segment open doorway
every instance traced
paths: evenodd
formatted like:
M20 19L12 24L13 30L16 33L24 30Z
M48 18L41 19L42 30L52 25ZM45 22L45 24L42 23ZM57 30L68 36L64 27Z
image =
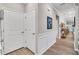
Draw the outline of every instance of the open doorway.
M59 39L59 17L60 16L56 15L57 25L58 32L57 39Z
M56 8L54 9L58 12L58 16L57 14L56 17L58 25L58 31L59 35L57 36L59 36L59 40L57 40L55 44L50 48L49 49L48 51L43 54L59 55L77 55L77 53L74 47L74 43L75 41L74 37L75 33L74 35L75 24L75 20L76 22L75 17L75 11L76 13L75 7L75 3L57 3L55 4L51 4ZM77 13L78 13L78 12L77 11Z

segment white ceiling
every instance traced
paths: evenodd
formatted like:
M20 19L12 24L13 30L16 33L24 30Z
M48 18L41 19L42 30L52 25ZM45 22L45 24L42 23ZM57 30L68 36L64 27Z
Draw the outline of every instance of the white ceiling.
M76 9L75 8L75 3L52 3L52 5L51 3L52 7L56 7L54 8L61 12L62 12L66 11L64 12L68 11Z
M52 8L54 8L57 12L61 13L61 14L64 19L63 20L69 21L73 21L74 19L73 18L75 15L75 3L52 3L50 4Z

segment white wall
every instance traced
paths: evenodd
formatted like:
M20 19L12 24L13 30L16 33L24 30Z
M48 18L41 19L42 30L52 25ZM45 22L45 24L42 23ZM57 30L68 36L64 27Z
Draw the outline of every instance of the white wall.
M54 11L50 6L49 4L43 3L45 4L40 3L39 5L38 3L38 23L39 21L38 26L38 32L41 33L49 31L48 29L47 31L47 16L48 16L52 17L53 21L52 24L53 26L52 27L53 29L51 30L54 30L56 25L56 17ZM49 8L49 12L48 10Z
M37 3L29 3L25 4L25 12L30 12L37 9Z
M23 4L19 4L19 3L2 3L0 4L0 9L7 9L7 10L11 10L11 11L24 12L25 11L27 13L27 12L31 12L32 10L35 10L36 11L36 22L40 22L35 26L39 28L36 30L37 32L41 33L41 32L46 32L46 31L49 31L47 30L47 16L51 16L53 18L53 20L56 20L55 14L52 8L49 6L49 4L45 4L45 3L44 4L40 4L39 5L35 3L27 3L27 4L25 4L26 5L25 8L25 9ZM55 26L54 26L55 24L54 24L55 22L53 22L53 30ZM50 9L50 11L47 10ZM40 17L38 18L38 17ZM37 20L37 19L39 19ZM38 20L40 20L38 21ZM39 9L39 10L38 9ZM38 13L39 12L39 13ZM44 23L43 23L44 22Z
M37 23L36 28L37 33L42 33L48 31L47 28L47 16L49 16L53 18L53 27L52 25L53 29L52 30L56 29L54 27L57 25L55 20L56 20L55 12L54 11L50 6L49 4L43 3L45 4L41 3L37 4L38 3L28 3L24 5L26 6L25 7L24 12L27 13L32 11L35 10L35 15L36 15L35 19L36 17L36 25ZM50 9L50 11L47 10ZM44 22L44 23L43 24L43 22Z
M0 3L0 9L4 9L12 11L23 12L24 12L24 9L23 4L17 3Z
M25 4L25 6L24 11L26 15L28 13L34 11L35 11L35 23L36 23L35 27L36 29L35 30L37 34L38 32L38 4L36 3L29 3Z
M79 42L78 44L79 40L79 4L78 4L75 9L76 13L75 15L76 19L75 17L75 22L74 35L74 49L77 51L79 51L78 46L79 48Z

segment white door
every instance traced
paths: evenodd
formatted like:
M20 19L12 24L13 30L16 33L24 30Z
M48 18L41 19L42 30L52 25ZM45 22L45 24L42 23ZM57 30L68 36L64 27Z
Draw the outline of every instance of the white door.
M4 18L3 23L4 35L3 33L4 39L3 37L4 41L4 54L8 53L9 52L13 51L19 48L23 47L23 42L24 44L23 39L23 23L24 15L19 13L7 11L5 12L4 13Z
M24 23L25 21L24 25L25 23L24 27L25 25L24 29L24 33L26 34L24 34L25 40L27 44L26 44L29 49L33 52L36 52L36 50L35 46L36 48L35 44L36 46L35 41L35 11L33 11L25 14L25 18Z

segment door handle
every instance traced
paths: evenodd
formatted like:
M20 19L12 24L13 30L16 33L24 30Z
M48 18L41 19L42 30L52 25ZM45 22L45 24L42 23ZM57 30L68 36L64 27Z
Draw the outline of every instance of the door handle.
M25 33L23 32L25 31L21 32L21 33Z
M35 35L35 33L31 33L34 35Z

